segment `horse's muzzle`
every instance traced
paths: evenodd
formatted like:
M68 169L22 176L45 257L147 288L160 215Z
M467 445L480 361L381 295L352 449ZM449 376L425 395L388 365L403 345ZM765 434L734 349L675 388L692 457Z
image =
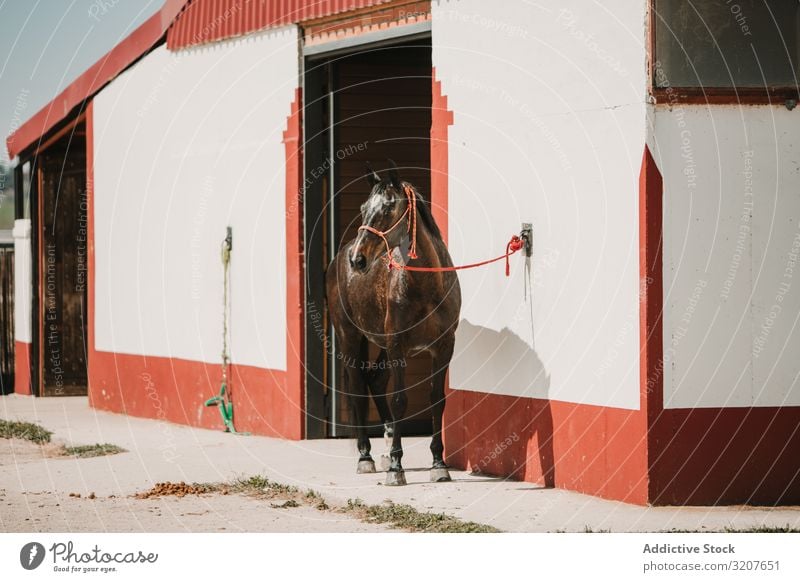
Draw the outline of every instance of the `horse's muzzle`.
M361 271L365 270L367 263L366 257L363 254L359 253L358 254L350 256L350 265L354 270Z

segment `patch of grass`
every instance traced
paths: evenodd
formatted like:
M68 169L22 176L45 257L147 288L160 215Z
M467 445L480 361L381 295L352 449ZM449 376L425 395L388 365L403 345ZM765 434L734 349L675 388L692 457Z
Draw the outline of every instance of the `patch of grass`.
M247 478L239 478L234 481L232 485L234 491L248 493L267 493L275 495L294 495L299 492L296 487L271 481L266 476L257 475Z
M290 499L280 504L274 504L276 503L271 504L272 509L273 508L295 508L300 506L300 504L296 501L292 499Z
M27 422L0 420L0 438L16 438L23 439L42 444L51 442L52 432L45 429L39 425Z
M362 519L372 523L389 524L394 527L408 530L414 532L439 533L496 533L501 531L491 526L461 520L455 517L440 513L421 512L409 505L389 503L385 505L366 505L359 499L351 500L343 510L355 514Z
M304 496L304 500L310 503L314 503L317 510L324 511L330 509L330 507L322 496L322 495L317 492L310 489L306 491Z
M725 533L800 533L800 528L795 527L788 525L782 526L757 526L750 528L735 528L727 527L724 529Z
M607 529L593 530L590 526L586 525L584 527L584 533L611 533L611 529Z
M800 533L800 528L788 525L783 526L757 526L740 528L727 526L718 531L725 533ZM669 530L662 530L662 533L715 533L716 530L685 529L673 529Z
M127 452L125 449L112 444L104 443L105 444L84 445L64 448L64 454L68 456L74 456L80 458L87 458L111 455Z
M354 499L348 499L346 509L348 511L358 510L366 508L366 506L361 499L358 498Z

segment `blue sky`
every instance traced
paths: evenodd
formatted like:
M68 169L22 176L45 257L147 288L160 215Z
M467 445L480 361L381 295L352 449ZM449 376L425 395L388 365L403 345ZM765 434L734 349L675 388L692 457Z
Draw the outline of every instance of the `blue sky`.
M2 139L0 150L0 161L8 161L5 140L11 130L29 118L116 44L161 7L163 0L0 0L0 135Z

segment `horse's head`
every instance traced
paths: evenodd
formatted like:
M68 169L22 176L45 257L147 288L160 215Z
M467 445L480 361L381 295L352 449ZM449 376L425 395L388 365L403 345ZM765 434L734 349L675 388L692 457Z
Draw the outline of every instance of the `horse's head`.
M386 250L386 244L392 248L400 245L408 235L405 218L406 212L410 211L408 203L409 199L404 190L405 184L401 181L396 166L389 170L387 179L383 179L368 166L366 178L371 188L370 196L361 206L362 224L351 250L349 259L352 269L363 271ZM379 232L386 238L386 243L381 236Z

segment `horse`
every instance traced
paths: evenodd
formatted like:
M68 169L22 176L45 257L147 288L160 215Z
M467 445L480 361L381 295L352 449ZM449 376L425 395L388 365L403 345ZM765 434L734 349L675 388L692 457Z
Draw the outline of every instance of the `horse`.
M386 437L391 439L386 485L406 485L402 461L402 424L407 404L404 363L407 357L426 352L432 356L430 397L433 433L430 448L433 459L430 475L431 482L451 481L450 475L443 457L442 420L445 404L445 378L453 353L461 306L461 294L458 280L451 258L427 201L411 183L400 179L397 166L393 163L384 178L367 166L366 178L371 190L360 210L362 223L355 238L340 249L326 270L326 297L338 347L345 365L344 390L353 414L359 455L357 473L376 473L366 429L369 390L386 429ZM364 366L368 359L368 342L379 346L380 352L375 364ZM388 407L386 390L390 375L395 382ZM405 270L406 266L433 267L429 272Z

